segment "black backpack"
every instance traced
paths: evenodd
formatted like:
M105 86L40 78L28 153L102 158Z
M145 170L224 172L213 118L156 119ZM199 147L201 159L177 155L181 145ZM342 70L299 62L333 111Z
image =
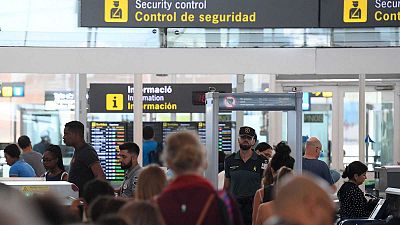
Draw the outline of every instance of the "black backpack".
M162 143L158 142L156 148L148 153L149 159L149 163L152 164L157 164L161 166L162 166L161 156L162 154L163 147Z

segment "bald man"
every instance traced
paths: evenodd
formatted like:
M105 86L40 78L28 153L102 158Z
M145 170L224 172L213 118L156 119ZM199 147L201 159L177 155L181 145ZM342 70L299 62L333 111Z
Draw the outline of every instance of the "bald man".
M303 175L303 176L290 177L289 179L283 181L277 188L276 197L273 206L273 211L275 216L269 219L266 224L270 225L332 225L334 222L334 218L335 210L333 201L325 190L330 190L326 183L317 178Z
M302 165L303 171L306 171L311 173L323 179L331 185L334 190L336 190L329 168L326 163L318 159L321 153L322 149L322 145L318 138L314 137L310 137L307 141L305 147L305 155L303 156Z

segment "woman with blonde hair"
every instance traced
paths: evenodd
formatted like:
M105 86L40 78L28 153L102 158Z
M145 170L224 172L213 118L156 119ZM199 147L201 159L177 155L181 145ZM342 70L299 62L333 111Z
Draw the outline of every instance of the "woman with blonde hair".
M166 142L166 147L164 150L164 158L168 167L172 169L176 176L156 200L166 225L188 225L186 224L219 225L226 224L224 213L226 213L226 208L223 201L219 198L217 193L210 182L201 176L206 167L205 148L201 143L199 137L194 133L186 131L181 131L168 136Z
M167 184L167 180L165 172L158 166L154 164L145 167L142 171L138 178L138 180L135 192L135 199L140 200L149 200L156 196L160 194Z

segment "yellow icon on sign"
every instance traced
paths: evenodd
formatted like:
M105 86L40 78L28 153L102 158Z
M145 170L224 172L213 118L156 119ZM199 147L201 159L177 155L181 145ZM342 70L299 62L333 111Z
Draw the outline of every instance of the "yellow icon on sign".
M346 23L360 23L367 22L367 0L344 0L343 17L343 21Z
M123 94L106 94L106 110L109 111L114 111L123 110Z
M13 91L12 87L4 86L6 87L2 87L2 91L1 92L3 97L12 97L13 95Z
M128 20L128 0L105 0L105 12L104 16L105 22L127 22Z

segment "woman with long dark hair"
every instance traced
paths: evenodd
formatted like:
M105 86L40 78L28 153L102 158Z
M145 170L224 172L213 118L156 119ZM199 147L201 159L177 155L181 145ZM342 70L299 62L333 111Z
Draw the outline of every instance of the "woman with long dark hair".
M337 194L340 204L340 215L342 219L355 218L359 218L368 217L371 212L368 208L368 202L364 195L364 193L359 187L359 185L363 184L366 179L366 173L368 169L366 165L359 161L354 161L348 165L343 173L342 178L348 178L348 181L343 184L339 190Z
M68 174L65 170L63 163L62 153L60 147L57 145L49 145L46 149L43 154L43 159L42 157L43 164L46 170L45 177L46 177L46 181L67 181L68 179Z
M275 152L276 152L270 161L267 168L264 172L263 187L257 191L254 197L253 203L253 207L252 218L254 222L256 221L258 209L260 204L272 201L273 194L273 190L275 185L275 181L277 180L278 171L283 167L285 167L292 170L294 167L295 159L290 156L291 150L290 146L286 142L282 141L275 147Z

